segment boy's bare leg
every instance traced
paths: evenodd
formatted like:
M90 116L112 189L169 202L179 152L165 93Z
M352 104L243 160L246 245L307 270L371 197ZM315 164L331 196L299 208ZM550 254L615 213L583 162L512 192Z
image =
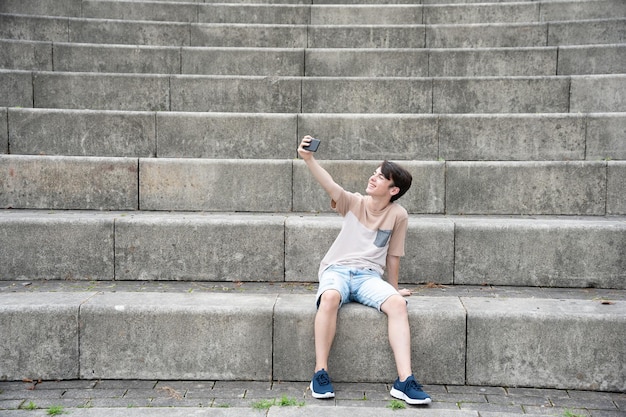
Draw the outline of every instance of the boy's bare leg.
M341 299L339 292L332 290L327 290L320 296L320 303L316 314L314 328L315 334L316 372L322 369L328 370L328 360L332 344L335 336L338 311Z
M393 295L382 304L381 309L388 317L388 334L390 345L393 351L399 378L402 382L412 374L411 365L411 345L410 330L408 318L408 312L405 299L400 295Z

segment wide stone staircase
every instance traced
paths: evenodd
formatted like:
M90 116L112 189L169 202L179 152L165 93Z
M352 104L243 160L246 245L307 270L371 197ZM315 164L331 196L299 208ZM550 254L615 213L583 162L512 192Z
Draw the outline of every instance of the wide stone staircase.
M248 2L235 3L93 0L0 0L0 379L126 379L308 381L312 375L314 298L319 261L339 230L341 219L330 210L328 198L297 157L296 147L305 133L323 140L316 157L346 189L363 193L369 175L383 158L400 162L414 174L413 188L399 202L411 213L405 255L401 264L401 286L415 291L409 302L415 376L425 384L537 387L626 392L626 3L622 0L551 0L487 3L452 0L397 1L392 4L364 0ZM390 382L396 377L383 314L352 303L341 310L330 368L336 382Z

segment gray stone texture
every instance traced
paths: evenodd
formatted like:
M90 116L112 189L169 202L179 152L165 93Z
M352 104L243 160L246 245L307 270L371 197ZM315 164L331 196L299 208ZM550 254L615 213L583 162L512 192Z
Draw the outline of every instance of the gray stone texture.
M304 50L297 48L292 49L280 48L181 48L181 73L186 74L213 75L247 75L270 76L304 76Z
M341 78L307 77L302 80L302 113L431 113L433 104L433 80L421 78Z
M5 107L33 107L33 77L30 72L22 71L6 71L0 70L0 106Z
M301 82L300 78L282 77L256 77L216 76L212 77L204 76L171 76L171 111L219 112L298 113L301 106Z
M198 4L198 22L203 23L235 23L268 24L301 25L308 24L310 20L311 8L310 4L295 4L291 5L268 2L268 4Z
M130 215L116 220L115 259L116 280L157 280L248 281L283 281L285 249L284 238L284 218L280 216L261 216L184 214L156 214L137 216Z
M592 219L582 222L572 219L545 219L541 220L519 219L460 219L455 219L454 283L464 285L496 285L562 287L626 288L626 260L623 256L626 246L626 223L620 220Z
M592 160L605 159L626 160L626 114L610 113L606 114L589 114L587 117L587 129L586 152L587 159Z
M559 22L550 22L549 27L547 41L547 45L579 45L602 44L618 44L623 43L626 39L626 19L620 19L593 20L581 21Z
M557 48L535 48L487 48L465 49L431 49L429 53L429 59L428 63L430 76L445 77L507 76L549 76L555 74L557 55Z
M379 25L383 23L387 25L409 25L422 23L422 12L423 8L419 5L375 5L355 4L353 5L311 5L310 10L311 17L310 22L313 25Z
M236 304L228 294L166 294L162 293L122 294L98 294L81 306L80 377L87 379L137 378L142 379L196 379L265 380L270 378L272 370L272 312L275 301L273 297L246 295L238 295Z
M573 389L592 390L624 391L626 387L624 379L626 358L625 346L622 342L622 336L626 331L626 304L621 303L605 304L597 300L509 299L505 300L473 298L461 298L467 313L467 384L546 387L557 388L566 386ZM591 341L603 341L598 344Z
M29 16L20 15L0 14L0 38L4 39L23 40L48 41L53 42L68 42L68 19L64 18Z
M425 383L464 384L463 364L465 359L465 310L457 297L416 297L408 299L409 319L411 328L412 354L418 378ZM374 309L350 302L339 311L337 333L331 351L329 367L334 382L391 382L398 376L387 334L387 317ZM280 295L277 301L274 313L274 378L280 380L307 380L311 378L315 360L313 339L313 324L315 313L315 297L311 295Z
M433 113L567 113L569 109L570 80L566 77L527 77L493 78L437 78L433 80Z
M48 71L52 71L52 44L47 42L15 41L17 40L0 40L0 68L6 69L25 70Z
M623 73L626 66L626 44L616 44L614 45L605 45L563 46L559 47L558 60L558 75L610 74L619 74Z
M570 98L570 112L575 113L600 112L626 112L626 75L603 75L599 76L572 76Z
M79 353L78 317L80 304L92 294L76 293L12 294L0 294L0 331L3 341L0 345L0 354L2 361L0 376L2 380L19 380L23 378L64 379L76 379L79 375L78 359Z
M55 66L55 71L78 72L132 73L163 74L175 74L180 72L181 65L180 48L174 47L137 46L125 45L104 45L61 43L55 43L53 50Z
M585 150L589 151L589 145L585 141L585 118L577 115L561 114L550 115L540 114L532 114L480 115L473 114L469 115L440 115L439 120L439 156L446 160L486 160L516 160L520 161L545 160L567 161L585 159Z
M587 1L545 2L541 2L541 20L546 21L586 20L587 19L602 19L620 17L626 17L626 3L620 0L600 0L598 1Z
M40 214L36 212L6 211L0 217L0 239L3 243L0 249L0 279L6 280L114 280L114 216L81 212L75 213L65 212Z
M445 166L444 162L397 161L412 174L413 178L412 188L397 202L410 213L430 214L443 213L444 208L445 180ZM329 197L311 175L302 161L294 161L293 178L293 210L297 212L331 212ZM364 194L368 179L382 161L320 161L321 165L334 177L335 181L347 190Z
M460 161L446 163L446 213L451 214L484 214L591 215L606 215L606 164L602 162L472 162Z
M137 160L128 158L45 156L0 155L0 167L2 174L0 181L0 207L44 209L95 210L137 210L137 193L138 187Z
M310 77L328 76L339 77L425 77L429 75L429 52L421 49L388 49L384 48L368 49L337 49L313 48L305 50L306 75Z
M425 47L430 48L475 48L498 47L533 47L546 46L547 24L530 23L528 24L482 24L460 25L432 25L426 27L426 40Z
M291 211L292 161L237 160L181 159L159 158L159 159L140 159L139 190L140 209L145 210L221 211L262 212L282 212Z
M308 135L321 139L322 143L315 155L321 160L370 160L374 159L403 160L427 160L435 161L438 157L438 117L433 115L387 114L299 114L298 119L298 138Z
M155 113L143 112L128 112L80 110L24 109L9 109L10 132L9 132L11 152L15 154L132 157L147 157L156 155L155 120Z
M10 13L24 15L66 16L75 17L79 17L80 13L82 0L56 0L52 1L48 0L32 0L27 2L20 0L3 0L0 6L0 13Z
M308 48L424 48L424 34L425 26L421 25L352 25L348 26L334 25L322 26L310 26L308 29Z
M166 21L171 22L193 22L197 21L198 8L196 4L188 3L156 2L147 3L141 2L96 1L82 0L82 16L86 18L105 19L132 20Z
M119 20L69 19L69 41L75 43L117 44L136 45L185 46L190 46L190 37L189 24L185 23L125 21Z
M626 192L626 161L608 161L607 194L607 214L614 215L625 215L626 213Z
M296 134L298 117L294 114L287 114L185 113L157 113L157 136L159 157L178 158L189 157L194 158L275 159L287 160L296 156L297 139Z
M76 73L63 73L39 72L33 74L34 107L103 110L140 111L165 111L170 109L169 77L164 75L138 75L116 74Z
M526 3L505 3L494 4L459 4L429 5L424 6L424 24L462 24L485 23L521 23L537 21L537 17L539 14L540 5L536 3L524 2Z
M9 152L8 129L8 110L5 108L0 108L0 154L5 154Z
M231 24L200 24L198 25L192 25L190 29L190 46L218 47L263 47L286 48L305 48L307 45L307 25L252 25L239 26Z

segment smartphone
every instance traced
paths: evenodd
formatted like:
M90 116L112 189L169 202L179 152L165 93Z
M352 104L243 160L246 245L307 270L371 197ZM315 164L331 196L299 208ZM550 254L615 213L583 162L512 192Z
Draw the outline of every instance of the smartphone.
M303 149L308 150L306 151L316 152L319 146L321 141L318 139L312 138L309 145L308 146L304 146Z

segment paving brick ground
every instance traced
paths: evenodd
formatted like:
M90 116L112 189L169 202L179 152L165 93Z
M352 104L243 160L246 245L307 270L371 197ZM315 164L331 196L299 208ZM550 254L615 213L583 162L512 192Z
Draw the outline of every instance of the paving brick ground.
M71 381L0 382L0 416L25 416L46 415L49 407L60 406L70 415L83 415L88 409L91 416L100 408L105 416L112 409L125 409L124 415L132 416L141 409L149 408L156 412L160 407L169 410L171 415L190 415L201 409L232 409L238 415L256 414L261 405L273 403L272 409L290 407L296 414L305 415L307 407L320 408L334 408L331 415L347 415L345 410L368 409L391 410L392 399L389 395L389 385L383 384L335 383L336 398L332 400L318 400L312 398L306 382L197 381L95 380L69 380ZM432 385L424 387L432 396L434 401L429 407L407 407L411 415L435 415L455 415L464 411L473 412L458 414L486 417L528 415L611 417L626 416L626 393L613 393L547 389ZM269 416L267 408L258 412ZM398 411L400 416L408 411ZM282 401L291 405L281 405ZM37 412L29 411L34 407Z

